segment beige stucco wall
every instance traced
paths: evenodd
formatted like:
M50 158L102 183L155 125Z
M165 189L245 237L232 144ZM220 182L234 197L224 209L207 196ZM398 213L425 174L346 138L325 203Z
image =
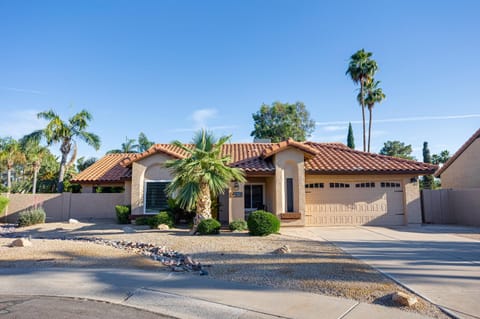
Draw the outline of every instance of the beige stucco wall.
M480 188L480 139L477 138L448 168L441 174L441 178L442 188L446 189L450 188L455 189Z
M145 181L150 180L173 180L170 171L162 165L166 160L172 159L172 157L159 153L157 153L132 164L132 179L130 189L131 187L131 196L132 214L135 215L144 214L144 193Z
M301 218L292 220L282 219L282 226L303 226L305 223L305 185L304 156L303 152L293 148L289 148L274 155L274 162L276 170L275 175L275 197L274 208L273 210L277 216L287 211L286 198L286 178L293 178L294 208L294 212L301 213Z

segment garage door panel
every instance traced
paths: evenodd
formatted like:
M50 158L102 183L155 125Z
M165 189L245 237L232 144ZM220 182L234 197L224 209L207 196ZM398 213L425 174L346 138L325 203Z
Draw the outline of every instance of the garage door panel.
M306 225L314 226L331 225L403 225L404 221L403 210L403 194L400 188L390 188L380 187L380 183L367 183L371 187L359 188L354 186L360 182L342 182L349 185L342 188L329 188L330 182L323 180L317 182L325 184L325 188L306 188ZM399 182L391 185L400 185Z

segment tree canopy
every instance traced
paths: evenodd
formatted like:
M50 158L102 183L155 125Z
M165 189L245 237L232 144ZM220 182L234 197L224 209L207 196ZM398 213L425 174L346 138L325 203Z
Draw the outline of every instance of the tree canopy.
M297 102L294 104L275 102L270 106L262 103L260 110L252 115L254 122L254 130L250 133L254 138L263 139L269 139L273 142L279 142L291 138L297 141L304 141L309 137L310 137L315 128L315 122L310 118L310 114L303 102Z
M424 175L422 179L420 185L422 189L433 189L435 185L433 175ZM423 162L426 163L431 163L431 158L430 151L428 147L428 142L424 142L423 145L423 151L422 149L423 157Z
M444 150L437 154L433 154L432 157L432 161L430 161L434 164L443 164L447 162L450 158L451 156L448 150Z
M352 126L350 122L349 125L347 139L347 146L352 149L355 149L354 136Z
M412 150L412 146L410 145L405 145L405 143L396 140L394 141L387 141L385 142L383 147L378 154L390 156L407 159L411 160L415 160L415 159L412 155L411 157Z

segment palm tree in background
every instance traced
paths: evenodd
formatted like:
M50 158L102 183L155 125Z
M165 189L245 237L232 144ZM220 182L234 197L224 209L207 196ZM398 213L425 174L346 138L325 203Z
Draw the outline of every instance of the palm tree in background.
M221 151L224 144L229 141L230 136L223 136L217 140L212 134L203 130L197 132L193 139L193 148L189 148L177 140L171 143L186 152L187 156L181 159L171 160L165 162L165 167L171 169L174 177L167 189L167 191L171 197L175 197L181 207L188 211L196 209L196 214L192 233L196 233L197 227L201 220L212 218L211 211L211 196L215 197L221 194L228 188L231 181L245 182L243 170L227 166L230 161L230 156L222 156Z
M150 147L154 145L154 142L149 140L146 135L142 132L139 134L138 141L138 151L141 152L147 151Z
M61 159L57 187L57 192L63 192L64 188L64 180L66 169L75 162L77 151L76 139L82 140L87 144L91 146L97 151L100 147L100 139L96 134L86 131L88 126L88 122L92 120L91 114L87 110L82 110L67 120L69 121L64 121L52 110L38 113L36 117L49 121L45 129L36 131L23 138L27 140L31 139L39 141L41 138L45 138L48 146L59 143L60 145ZM68 156L72 151L72 155L67 164Z
M20 143L16 140L10 137L6 137L0 141L0 160L6 164L7 170L7 192L10 193L12 185L12 170L16 164L21 164L25 162L25 154L22 152Z
M20 141L21 147L26 158L26 163L31 167L31 171L29 171L29 175L31 172L33 176L32 187L32 193L36 195L37 185L37 179L38 173L41 167L43 158L50 154L47 148L41 145L39 140L31 139L21 139Z
M127 136L125 142L121 144L121 148L108 151L106 154L126 153L138 153L139 149L139 145L134 143L136 142L135 139L129 139Z
M359 102L361 106L362 110L363 136L363 151L366 151L366 137L365 114L365 86L373 77L378 68L376 62L371 59L372 53L370 52L366 52L363 48L355 53L350 57L350 60L346 74L350 75L350 77L355 84L360 84L360 97Z
M367 151L370 152L371 139L372 119L372 112L375 104L380 103L387 97L383 92L382 88L378 87L381 81L375 81L373 78L365 84L365 91L364 104L368 107L369 113L368 141L367 145L368 147ZM360 101L361 95L359 94L356 99Z

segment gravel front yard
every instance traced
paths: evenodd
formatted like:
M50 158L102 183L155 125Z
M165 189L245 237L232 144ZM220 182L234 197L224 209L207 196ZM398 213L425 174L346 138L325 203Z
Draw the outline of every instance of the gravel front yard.
M254 237L244 233L232 233L227 231L215 236L190 236L187 230L177 229L166 231L152 230L137 226L128 226L136 229L136 233L125 233L121 225L105 223L81 223L77 224L49 223L15 230L15 232L6 236L32 236L32 247L15 248L7 247L13 239L0 236L0 267L107 267L153 269L160 271L170 271L158 261L136 255L131 252L87 242L60 240L62 238L85 237L97 237L106 239L150 243L160 246L164 246L191 256L203 264L211 277L226 280L245 282L257 285L279 287L353 299L360 301L391 306L390 294L404 289L369 266L347 254L330 243L313 241L280 235L272 235L265 237ZM433 305L419 298L419 302L413 308L404 310L417 312L436 318L449 318ZM275 254L271 252L284 245L288 245L292 252L287 254Z

